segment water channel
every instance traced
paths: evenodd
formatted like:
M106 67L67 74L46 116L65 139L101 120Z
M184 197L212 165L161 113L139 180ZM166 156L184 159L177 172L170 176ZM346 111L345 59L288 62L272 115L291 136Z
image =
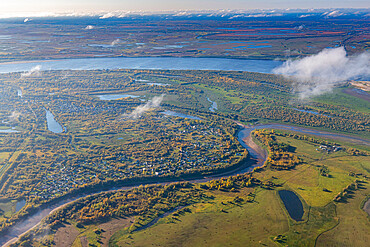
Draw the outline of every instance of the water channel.
M166 70L211 70L234 71L243 71L265 73L272 73L273 69L283 64L281 61L271 60L228 59L226 58L202 58L180 57L115 57L113 58L90 58L72 59L50 60L40 60L5 63L0 63L0 73L23 72L28 71L37 66L41 66L40 71L57 70L86 70L109 69L143 69Z
M277 129L290 130L305 134L310 134L322 137L328 137L344 139L349 142L356 143L360 141L365 142L369 145L368 141L358 138L340 134L335 134L323 131L316 130L300 127L296 127L280 124L260 124L262 125L250 126L243 126L238 133L238 139L242 146L247 149L250 155L249 161L238 168L229 172L201 178L191 179L186 180L192 182L206 182L216 178L227 177L252 171L255 167L259 167L263 165L267 157L249 143L246 142L252 131L256 129L272 128ZM47 205L45 208L41 209L36 213L17 223L9 229L8 233L0 237L0 245L4 245L13 239L18 237L32 228L38 225L42 220L44 218L59 208L80 198L103 192L103 190L87 194L81 194L77 196L72 196L55 203ZM118 188L113 188L109 191L114 191L122 189L130 189L138 186L142 183L133 186ZM171 183L169 182L163 182L162 184ZM187 181L183 179L180 181ZM175 180L170 182L176 182Z

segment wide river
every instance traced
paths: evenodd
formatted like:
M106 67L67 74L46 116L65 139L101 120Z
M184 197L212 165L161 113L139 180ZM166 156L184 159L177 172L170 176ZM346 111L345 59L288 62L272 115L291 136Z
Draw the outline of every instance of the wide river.
M119 57L117 58L97 58L75 59L50 60L4 63L0 64L0 73L20 72L29 71L37 66L41 71L52 70L83 70L106 69L149 69L182 70L206 70L243 71L265 73L271 73L274 68L282 65L282 61L266 60L252 60L234 59L212 58L184 58L162 57L151 57L131 58ZM243 127L238 133L238 139L242 146L246 148L250 155L250 159L247 163L232 171L199 179L189 179L190 182L205 182L216 178L234 175L252 171L256 167L262 166L266 158L264 154L247 145L245 141L250 135L250 132L255 129L270 128L291 130L306 134L311 134L323 137L328 137L336 139L342 139L354 143L359 143L369 145L369 141L364 139L310 129L280 124L267 124L250 127ZM38 224L48 215L54 210L89 194L81 194L52 204L48 204L46 207L11 227L8 234L0 236L0 245L7 245L10 241L15 239ZM127 189L141 185L137 185L123 188L113 188L110 190ZM93 194L100 193L95 191Z
M265 73L272 73L273 69L283 64L281 61L271 60L259 60L237 59L215 58L201 58L179 57L137 57L133 58L123 57L116 57L114 58L92 58L72 59L28 61L3 63L0 63L0 73L20 72L29 71L33 68L36 68L42 71L51 70L85 70L108 69L133 69L176 70L206 70L243 71Z
M335 139L341 139L353 143L360 143L369 145L368 140L348 136L340 134L335 134L323 131L316 130L300 127L294 127L282 124L262 124L264 125L249 126L251 127L243 126L242 128L238 133L238 139L242 146L247 149L250 155L250 159L246 164L242 164L239 168L229 172L197 179L188 179L189 182L205 182L217 178L230 176L244 173L252 171L255 167L259 167L263 165L266 159L265 155L248 145L245 141L250 135L251 131L258 129L269 128L290 130L306 134L310 134L322 137L329 137ZM9 244L12 241L38 224L47 216L57 209L80 198L102 192L103 191L87 194L83 194L76 196L72 196L59 202L47 205L47 207L28 217L24 220L15 224L15 225L10 228L9 232L5 235L0 236L0 245L5 246ZM133 186L118 188L112 188L111 191L123 189L128 189L139 186L139 184ZM185 181L183 178L181 181Z

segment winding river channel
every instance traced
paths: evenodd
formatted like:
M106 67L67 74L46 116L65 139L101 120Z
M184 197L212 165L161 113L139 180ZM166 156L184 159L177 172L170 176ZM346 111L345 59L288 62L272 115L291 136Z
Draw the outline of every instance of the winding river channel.
M51 60L5 63L0 64L0 73L5 73L29 71L36 66L41 65L40 70L82 70L105 69L156 69L179 70L213 70L236 71L243 71L265 73L271 73L273 69L281 65L282 61L266 60L251 60L235 59L213 58L181 58L159 57L153 57L131 58L120 57L118 58L98 58L76 59ZM206 177L200 178L171 180L166 182L160 182L164 184L181 181L198 182L206 182L212 179L231 176L252 171L255 167L259 167L263 165L266 159L267 155L265 151L254 143L249 134L255 129L271 128L295 131L304 134L310 134L327 138L338 139L357 144L370 145L368 140L362 138L316 130L312 129L281 124L262 124L253 126L241 126L238 135L238 139L242 146L247 149L250 155L250 159L235 170ZM29 216L11 227L7 234L0 236L0 245L5 246L17 240L18 237L40 224L45 217L62 207L83 197L100 193L104 191L110 191L125 190L142 185L139 183L128 187L114 188L71 196L58 202L50 203L46 205L37 212ZM52 128L48 125L50 131L57 133L63 132L63 127L59 125L54 124L57 129ZM217 103L209 101L212 103L211 109L217 110ZM51 121L52 114L47 114ZM170 111L169 115L174 114Z
M322 137L328 137L334 139L340 139L349 142L370 145L368 140L341 134L338 134L301 127L297 127L281 124L260 124L262 125L248 126L241 125L240 130L238 133L238 140L243 147L247 149L250 155L250 159L244 164L232 171L225 173L216 174L211 176L201 178L174 180L166 182L162 182L159 184L167 184L173 182L185 181L194 182L206 182L218 178L227 177L252 171L255 167L259 167L263 165L267 157L266 153L252 141L250 134L253 130L258 129L272 128L276 129L289 130L305 134L310 134ZM109 190L103 190L87 194L82 194L64 199L58 202L46 205L45 207L34 214L19 222L12 226L6 235L0 236L0 245L5 246L13 242L21 235L40 224L43 219L50 214L69 203L73 202L83 197L100 193L106 191L128 190L143 184L139 183L128 187L112 188Z

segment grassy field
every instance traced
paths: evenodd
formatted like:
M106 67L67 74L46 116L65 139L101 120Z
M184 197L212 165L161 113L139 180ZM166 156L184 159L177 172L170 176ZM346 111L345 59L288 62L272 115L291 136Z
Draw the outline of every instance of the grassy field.
M331 105L334 105L349 108L349 109L365 113L370 113L369 103L365 100L359 98L342 92L342 88L336 88L335 90L334 88L334 93L329 93L319 96L318 96L313 99L315 102L319 102Z
M116 233L111 240L112 246L124 246L128 245L133 246L240 246L244 243L249 243L253 245L263 244L267 246L274 246L273 242L268 238L289 229L288 222L274 191L265 190L261 190L256 193L255 202L251 203L247 203L237 206L226 201L232 201L235 196L243 197L249 190L245 190L232 195L220 192L211 194L216 198L210 203L203 203L190 206L191 213L177 214L175 213L161 220L153 227L132 234L128 234L126 229Z
M370 187L368 181L361 189L352 194L352 198L346 203L337 204L337 208L336 209L338 217L339 223L336 227L331 230L320 235L317 241L317 246L325 246L329 247L340 246L369 246L369 238L370 224L369 215L360 208L361 202L367 197L365 196L370 194Z
M206 203L200 203L189 206L190 211L185 213L174 213L159 220L155 225L143 230L131 233L125 228L114 234L110 241L112 246L246 246L276 246L276 244L283 246L314 246L317 241L317 246L355 246L350 244L355 242L357 246L367 246L366 241L370 227L366 214L360 207L361 202L365 199L370 189L368 181L362 179L364 182L358 190L354 191L345 203L334 203L333 198L347 186L355 181L356 177L350 176L349 172L361 173L369 175L370 163L370 156L353 156L344 151L340 151L328 154L316 150L319 145L301 140L279 136L277 140L287 143L295 148L295 153L306 162L292 170L285 170L279 171L267 169L254 175L263 181L269 180L282 185L281 189L288 189L293 191L300 197L305 211L302 222L293 221L289 216L276 190L252 189L244 189L235 193L215 191L207 192L215 199ZM231 203L236 195L242 198L251 192L255 195L255 201L251 203ZM321 176L317 166L326 165L329 171L330 177Z

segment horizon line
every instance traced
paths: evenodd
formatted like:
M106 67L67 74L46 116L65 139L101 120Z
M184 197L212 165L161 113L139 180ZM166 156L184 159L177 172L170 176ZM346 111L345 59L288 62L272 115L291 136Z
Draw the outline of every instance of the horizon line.
M275 13L295 13L295 11L305 11L309 12L314 13L314 11L337 10L366 10L370 12L370 7L359 7L343 8L329 7L327 8L324 7L320 8L261 8L239 9L190 9L168 10L159 10L155 11L141 10L134 10L136 11L128 10L102 11L88 11L84 12L80 11L65 11L55 12L39 11L41 12L34 11L26 12L22 11L9 13L0 13L0 19L11 18L41 17L77 17L107 15L111 14L105 18L116 17L126 17L121 15L148 14L146 15L165 14L173 14L185 12L189 14L196 13L200 14L213 13L252 13L255 11L270 11L270 13L274 13L273 11L277 11Z

